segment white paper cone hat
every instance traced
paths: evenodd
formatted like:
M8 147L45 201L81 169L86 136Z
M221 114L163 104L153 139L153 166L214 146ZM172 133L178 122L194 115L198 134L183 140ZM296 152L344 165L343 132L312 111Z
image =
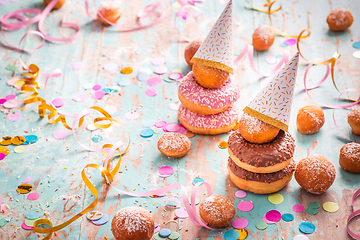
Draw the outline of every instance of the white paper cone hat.
M261 91L244 109L243 111L248 114L256 118L279 128L285 131L288 131L289 120L291 111L293 94L296 81L297 71L298 67L299 53L296 53L278 73Z
M208 35L190 62L194 63L223 70L229 73L233 73L233 46L232 33L233 29L232 22L232 0L230 0L218 19L216 23L213 27Z

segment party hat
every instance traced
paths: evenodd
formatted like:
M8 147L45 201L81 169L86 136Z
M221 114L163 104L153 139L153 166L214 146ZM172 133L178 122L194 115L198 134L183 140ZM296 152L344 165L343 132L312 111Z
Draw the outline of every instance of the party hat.
M288 126L290 117L292 102L298 67L299 53L296 53L278 73L260 92L244 109L243 111L248 114L263 121L279 128L285 131L288 131Z
M190 62L194 63L223 70L229 73L233 73L233 47L232 32L233 28L232 23L232 0L230 0L218 19L216 23L213 27L208 35Z

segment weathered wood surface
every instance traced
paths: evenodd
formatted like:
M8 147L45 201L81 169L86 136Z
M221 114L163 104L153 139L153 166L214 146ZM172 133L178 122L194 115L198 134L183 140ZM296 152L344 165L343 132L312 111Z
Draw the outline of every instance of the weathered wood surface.
M74 41L63 44L46 43L44 47L30 55L22 54L0 46L0 99L9 94L16 94L19 101L25 97L5 83L13 74L3 68L10 64L18 64L19 55L28 63L38 64L42 72L48 73L55 68L62 68L63 77L48 80L47 101L60 96L67 97L63 110L76 113L92 105L102 106L115 105L119 113L115 118L123 122L131 134L131 147L123 157L122 173L115 176L114 186L124 190L140 192L178 182L191 189L193 179L198 175L211 184L214 193L228 196L236 205L240 202L233 194L238 190L229 179L226 167L228 155L227 150L217 148L219 142L228 138L227 134L215 136L196 136L191 139L193 145L191 151L183 158L176 160L164 158L157 149L157 140L161 134L156 134L150 139L141 138L139 134L142 128L141 123L143 119L164 120L177 123L177 114L167 106L177 100L177 84L164 82L155 87L160 93L152 98L145 96L146 83L136 80L135 75L110 74L102 68L108 63L115 63L121 67L137 65L154 69L150 62L153 57L166 57L166 65L169 71L180 67L184 72L189 70L183 58L183 53L186 43L182 42L174 26L174 16L176 9L172 7L170 1L164 1L165 19L154 27L134 32L118 33L112 28L103 28L97 21L93 21L86 16L83 1L72 1L68 0L61 10L51 13L46 20L46 30L53 36L67 37L73 34L72 30L57 27L62 15L66 14L67 20L81 25L81 35ZM21 224L25 218L24 214L28 209L39 208L49 213L48 218L56 225L67 220L89 205L95 199L82 182L80 172L87 163L102 163L103 155L84 151L71 135L64 140L55 140L52 135L56 130L65 128L60 124L48 124L47 118L39 119L35 104L14 108L22 114L21 120L14 122L8 121L2 112L1 117L7 128L0 136L25 135L24 131L37 130L33 133L42 137L36 145L27 145L24 154L13 153L14 146L8 146L12 152L0 163L0 175L2 179L0 195L11 208L10 213L0 218L11 218L10 223L0 228L0 239L34 239L38 239L37 234L23 230ZM346 220L352 211L350 204L354 189L359 187L359 176L342 170L338 163L339 150L347 141L340 136L332 121L332 110L324 108L326 121L319 133L307 136L298 133L296 129L296 113L302 106L318 102L335 104L338 93L329 79L319 88L311 91L309 98L303 90L304 67L298 71L298 84L294 98L290 129L297 146L294 158L298 161L310 154L322 154L333 162L337 170L337 177L332 187L324 194L317 196L304 192L294 180L280 192L286 199L283 203L275 206L267 200L268 195L256 195L249 193L246 199L254 202L254 209L248 213L237 212L236 217L244 217L249 220L248 239L290 239L299 232L298 227L301 222L309 221L315 224L316 230L309 239L350 239L346 232ZM311 37L301 42L301 48L307 59L330 58L336 50L342 54L336 65L335 76L339 89L354 88L360 89L359 59L352 58L352 41L360 41L360 6L356 0L338 1L325 0L307 1L281 1L282 10L272 15L273 25L285 32L296 35L306 28L311 29ZM173 211L164 211L164 199L121 197L103 181L98 171L89 170L88 173L101 195L96 209L105 212L112 218L116 211L126 206L143 205L154 214L156 222L160 224L175 217ZM262 7L265 1L234 1L235 33L235 50L241 50L250 43L253 30L261 24L270 24L267 14L247 10L243 7ZM182 32L192 38L207 34L224 7L215 0L209 0L199 5L205 15L200 19L177 20ZM97 239L112 238L110 222L102 226L95 226L83 217L57 233L52 239ZM237 106L242 109L270 79L260 79L251 69L247 58L240 60L233 78L241 85L241 98ZM104 86L115 86L119 78L132 78L132 85L122 88L120 94L114 93L97 102L90 97L84 103L76 103L71 100L76 93L90 93L81 87L86 83L95 83ZM99 130L92 133L83 129L77 130L77 138L84 144L101 147L104 143L113 143L126 137L118 124L107 130ZM356 20L350 30L340 33L335 33L328 30L326 18L330 11L341 6L348 7ZM181 239L223 239L219 232L196 228L189 220L178 220L179 225L171 224L167 226L174 230L180 230ZM321 209L317 215L311 216L305 213L295 213L290 208L298 202L305 206L312 201L336 201L340 206L340 211L330 214ZM296 52L296 46L282 48L278 45L286 39L278 36L272 48L268 51L254 54L256 67L262 74L268 72L273 66L266 63L264 59L269 55L278 55L288 50L291 54ZM289 223L282 221L262 231L256 230L255 225L271 209L294 213L295 220ZM135 24L135 14L139 9L152 1L123 1L125 13L120 22L129 25ZM25 196L16 194L16 187L28 176L32 177L33 189L41 195L37 201L28 201ZM22 8L36 7L42 9L42 4L26 0L0 5L0 15ZM340 129L353 139L346 120L347 110L335 110L335 116ZM309 84L313 84L322 78L325 71L324 65L310 69ZM165 180L156 175L157 169L164 165L171 165L175 170L174 175ZM5 33L9 42L16 45L24 33L23 29L16 32ZM136 109L140 115L138 119L131 121L124 119L124 113ZM28 37L23 45L29 49L40 43L35 37ZM72 71L71 64L80 61L86 66L82 71ZM351 223L352 229L360 234L360 219ZM90 140L95 135L100 135L105 139L97 144ZM201 201L205 197L203 188L197 193ZM180 191L172 191L168 196L180 196ZM26 29L36 29L35 23ZM39 95L46 97L42 88ZM140 203L134 204L136 198Z

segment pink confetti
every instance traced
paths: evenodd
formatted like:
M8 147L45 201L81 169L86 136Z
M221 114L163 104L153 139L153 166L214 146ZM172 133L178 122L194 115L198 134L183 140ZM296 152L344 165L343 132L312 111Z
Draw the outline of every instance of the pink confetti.
M83 69L85 65L84 63L80 62L75 62L77 63L73 63L72 68L72 69L76 71L79 70Z
M53 136L55 137L53 138L60 139L64 139L68 136L68 132L64 130L59 130L55 132L54 132Z
M265 214L265 218L270 221L275 222L276 222L280 221L282 216L280 212L276 210L272 210L270 211Z
M145 93L147 96L152 97L156 96L158 93L158 91L154 88L149 88L147 89L146 89Z
M181 127L177 124L169 123L171 124L167 124L166 126L166 130L169 132L177 132L180 128Z
M27 200L33 200L31 201L36 200L39 198L39 194L37 193L32 193L28 194L27 198L29 199Z
M170 166L162 166L164 167L160 167L158 171L159 174L162 175L172 175L174 171L174 169Z
M56 98L51 101L52 104L57 108L58 108L62 107L65 103L66 102L64 98L58 97L60 98Z
M74 96L73 99L74 101L78 102L82 102L86 100L87 96L86 94L78 94Z
M188 217L189 216L185 208L180 208L175 210L175 215L180 218L183 219Z
M16 98L16 96L12 94L10 94L6 96L5 99L8 100L12 100Z
M149 78L146 82L149 86L154 86L160 84L162 80L161 79L160 77L153 77Z
M232 223L232 227L233 227L237 229L243 229L247 227L248 225L248 220L244 218L237 218L235 219L234 219Z
M25 222L23 222L21 226L22 226L23 229L28 230L32 230L33 228L34 227L30 227L25 224Z
M91 88L96 91L101 89L101 85L95 84L97 85L95 85Z
M165 66L159 66L155 68L154 72L159 75L161 75L165 74L168 70Z
M174 111L177 111L179 109L179 105L175 103L171 103L169 106L170 109Z
M140 115L136 112L128 112L125 114L125 118L129 120L134 120L138 118L139 116Z
M152 64L156 66L165 64L165 59L162 57L156 57L158 58L153 58L151 62Z
M120 72L117 70L109 70L107 71L111 74L116 74Z
M4 104L7 100L5 99L0 99L0 104Z
M236 197L240 198L244 198L248 195L247 194L246 192L242 190L238 190L235 194Z
M158 121L156 122L155 122L154 126L158 128L161 128L166 125L166 121Z
M182 126L181 126L178 131L175 132L178 133L185 135L187 134L188 130Z
M7 100L3 105L4 107L10 109L15 108L18 104L16 100Z
M31 182L32 178L31 177L27 177L22 183L22 184L26 184L30 182Z
M6 156L4 153L0 153L0 160L3 160Z
M7 119L11 121L16 121L20 119L21 118L21 114L18 112L14 113L10 113L7 115Z
M15 82L21 79L19 78L12 78L8 80L7 83L9 86L14 86Z
M267 56L265 59L265 61L269 64L273 64L277 63L277 61L275 57L273 56Z
M297 204L293 206L292 209L294 212L303 212L305 208L304 207L304 206L300 204Z
M238 208L240 211L247 212L251 211L253 208L253 203L249 201L243 201L238 204Z
M296 39L288 39L284 41L284 44L288 46L294 45L298 42L297 41Z
M93 92L92 97L93 99L98 100L102 99L105 95L105 92L103 91L98 91L94 93Z
M270 221L267 219L266 218L265 214L266 215L265 213L262 218L263 221L268 224L274 224L277 222Z
M169 79L173 80L177 80L177 81L183 78L183 75L181 73L175 72L173 72L169 74L168 77Z

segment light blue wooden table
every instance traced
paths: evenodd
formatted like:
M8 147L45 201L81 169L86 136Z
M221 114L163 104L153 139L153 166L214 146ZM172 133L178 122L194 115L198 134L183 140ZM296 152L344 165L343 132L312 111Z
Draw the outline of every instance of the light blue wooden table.
M192 137L192 149L185 157L175 160L162 156L156 146L162 131L147 140L138 135L142 129L141 120L151 119L177 123L177 113L168 107L177 100L178 83L164 81L155 87L160 94L152 98L145 95L146 83L136 80L136 72L130 75L110 74L104 67L110 63L116 63L119 68L136 65L155 69L150 60L156 57L165 57L168 73L178 68L185 72L189 70L182 55L186 44L182 42L174 26L174 18L176 10L168 0L163 2L166 18L154 27L134 32L118 33L112 28L103 28L99 22L90 20L86 15L83 1L68 0L62 8L48 16L44 29L53 36L65 37L73 35L73 30L58 28L61 17L66 13L67 21L78 23L81 27L80 36L74 41L63 44L46 43L44 47L30 54L21 54L0 45L0 99L9 94L15 94L20 103L26 96L5 84L11 77L20 75L18 70L14 74L4 68L14 63L20 70L19 56L28 63L34 63L40 67L41 72L48 73L57 67L63 71L62 77L49 79L47 102L59 96L66 98L66 103L61 110L76 113L90 106L116 106L117 112L113 117L121 122L131 131L131 147L123 157L121 174L116 175L113 185L123 190L139 192L165 186L174 183L181 183L191 190L193 178L199 176L211 185L214 193L227 196L237 205L240 200L233 194L238 190L229 179L226 167L228 156L227 150L218 148L218 142L228 139L228 134ZM11 209L9 213L0 215L0 219L10 219L9 223L0 228L0 239L34 239L38 239L37 234L22 229L21 224L25 219L25 211L36 208L47 212L54 225L60 224L78 213L95 199L82 182L80 172L87 163L102 164L103 157L101 153L89 153L79 145L71 134L64 141L53 138L53 132L65 128L60 124L49 124L46 118L38 118L36 105L19 106L10 112L20 112L22 116L20 120L13 122L5 118L7 111L1 107L0 120L6 127L0 136L26 135L25 130L42 138L35 145L27 145L24 153L19 154L13 153L14 145L8 146L11 152L0 164L1 187L0 196ZM338 175L332 187L324 194L317 196L304 192L294 180L284 189L279 192L286 199L281 205L273 205L267 199L268 195L257 195L249 193L245 199L253 202L255 208L246 214L237 210L236 216L248 218L248 239L290 239L299 233L299 224L304 221L312 222L317 228L309 239L350 239L346 232L346 219L352 212L351 197L355 189L359 187L359 175L349 173L341 169L338 163L339 149L347 142L334 127L331 109L324 109L326 119L324 127L317 134L305 136L296 131L296 114L299 108L317 101L334 105L338 94L329 77L322 86L310 92L311 98L303 91L304 66L298 71L298 80L293 103L290 132L296 140L296 152L294 158L298 161L310 154L321 154L334 163ZM285 32L296 35L306 28L311 29L311 37L301 41L301 48L307 59L330 58L336 50L342 55L336 64L335 77L339 89L354 88L360 89L360 59L356 59L351 55L355 50L352 46L353 41L360 41L360 6L356 0L338 1L324 0L306 1L281 1L282 10L272 15L273 25ZM174 211L165 209L165 198L141 198L121 197L103 181L98 171L90 169L88 173L101 195L96 209L108 214L111 219L118 210L126 206L142 205L151 212L162 228L164 222L174 218ZM267 14L246 10L245 7L262 7L266 1L234 1L234 39L236 53L250 43L253 30L261 24L270 24ZM198 21L190 17L186 21L178 19L179 29L187 36L194 38L208 33L224 6L216 0L208 0L199 5L204 15ZM102 226L96 226L83 217L57 233L52 239L111 239L110 222ZM237 106L242 109L270 79L260 79L251 69L247 57L239 62L233 78L241 85L241 98ZM121 127L116 124L109 129L92 132L82 129L77 130L77 138L85 145L100 147L104 144L127 139ZM131 85L122 88L119 92L108 95L98 102L89 97L83 103L76 103L71 99L75 94L92 92L83 88L86 83L99 84L104 87L117 86L117 82L126 78L131 79ZM330 11L340 6L347 7L352 13L355 20L353 26L347 31L339 33L330 32L325 20ZM166 226L181 233L181 239L223 239L222 233L196 228L188 218ZM296 47L279 47L285 38L278 36L270 50L255 54L255 67L263 74L275 67L265 62L265 57L280 55L287 51L294 55ZM339 203L340 209L337 213L328 213L321 209L317 215L313 216L304 213L296 213L291 210L293 205L299 203L305 206L312 201L324 202L333 201ZM282 221L261 231L255 228L255 224L271 209L293 213L296 219L289 223ZM119 23L134 25L135 15L139 8L152 1L123 1L124 14ZM43 8L42 2L23 0L0 5L0 16L21 8ZM15 188L30 175L35 190L41 197L35 201L28 201L25 195L18 195ZM335 115L339 127L345 134L354 139L346 120L347 110L336 110ZM325 65L311 68L308 78L310 85L320 80L325 72ZM175 170L173 176L163 179L156 174L158 168L165 165L172 166ZM7 40L16 45L25 32L25 28L18 31L6 33ZM41 42L36 37L28 37L23 46L30 49ZM135 109L141 116L135 120L126 120L124 114ZM71 65L76 62L84 62L85 68L79 71L72 70ZM360 235L360 220L356 219L350 226ZM99 144L91 140L97 134L104 138ZM202 201L205 197L205 189L200 189L198 196ZM168 196L180 196L180 191L174 190ZM45 98L44 89L40 89L40 96ZM26 29L36 29L36 23ZM84 126L90 123L89 117Z

